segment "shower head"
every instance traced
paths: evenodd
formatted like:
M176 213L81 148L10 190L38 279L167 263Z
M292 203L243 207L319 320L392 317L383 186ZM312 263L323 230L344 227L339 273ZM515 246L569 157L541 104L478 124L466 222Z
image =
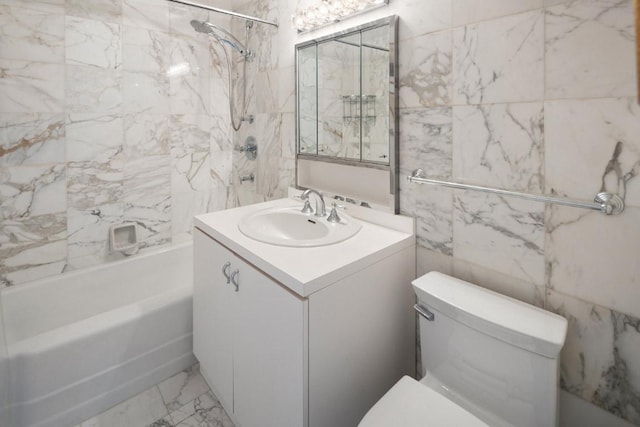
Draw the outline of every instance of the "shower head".
M226 43L242 55L248 58L251 52L234 36L226 30L211 23L205 21L191 20L191 24L195 31L209 35L215 38L220 43Z

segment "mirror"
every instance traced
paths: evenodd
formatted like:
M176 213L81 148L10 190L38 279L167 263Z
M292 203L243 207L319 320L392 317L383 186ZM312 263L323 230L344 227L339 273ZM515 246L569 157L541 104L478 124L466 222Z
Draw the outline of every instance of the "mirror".
M634 4L635 14L636 39L636 55L637 67L636 71L637 81L637 88L638 92L637 97L637 101L640 105L640 0L635 0Z
M395 116L397 105L397 17L393 16L335 34L296 45L296 76L297 148L298 158L386 169L395 167L397 144L397 120Z

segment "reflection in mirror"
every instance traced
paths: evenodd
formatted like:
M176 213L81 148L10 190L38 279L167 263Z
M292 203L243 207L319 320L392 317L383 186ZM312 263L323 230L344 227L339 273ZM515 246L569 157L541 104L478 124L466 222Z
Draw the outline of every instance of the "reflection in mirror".
M297 53L298 57L298 104L297 108L298 116L298 125L299 135L298 140L299 152L317 155L317 111L316 107L317 103L317 63L316 46L312 45L305 48L298 49Z
M390 151L394 147L395 123L389 118L394 109L396 76L389 74L395 63L395 16L337 34L297 45L297 98L298 154L304 156L316 156L326 161L341 160L350 163L365 163L382 166L389 166L392 155Z

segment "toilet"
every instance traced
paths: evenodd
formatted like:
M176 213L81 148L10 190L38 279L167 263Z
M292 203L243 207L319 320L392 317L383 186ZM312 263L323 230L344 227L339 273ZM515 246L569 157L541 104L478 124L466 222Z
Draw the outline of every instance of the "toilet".
M431 272L413 281L413 287L419 302L414 306L419 315L421 352L423 377L420 381L404 376L369 410L360 423L360 427L466 426L486 426L551 427L558 423L558 398L559 354L566 338L567 322L565 318L533 306L438 272Z

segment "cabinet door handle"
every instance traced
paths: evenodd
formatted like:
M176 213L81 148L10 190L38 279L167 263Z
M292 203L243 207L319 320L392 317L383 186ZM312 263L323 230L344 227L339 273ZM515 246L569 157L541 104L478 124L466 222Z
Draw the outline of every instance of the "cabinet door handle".
M227 280L227 282L225 283L229 284L231 279L229 278L231 277L228 272L228 270L231 264L230 262L226 262L223 266L222 268L222 272L225 277Z
M236 270L231 274L230 279L231 281L235 287L235 291L238 292L239 290L239 281L238 283L239 270Z

